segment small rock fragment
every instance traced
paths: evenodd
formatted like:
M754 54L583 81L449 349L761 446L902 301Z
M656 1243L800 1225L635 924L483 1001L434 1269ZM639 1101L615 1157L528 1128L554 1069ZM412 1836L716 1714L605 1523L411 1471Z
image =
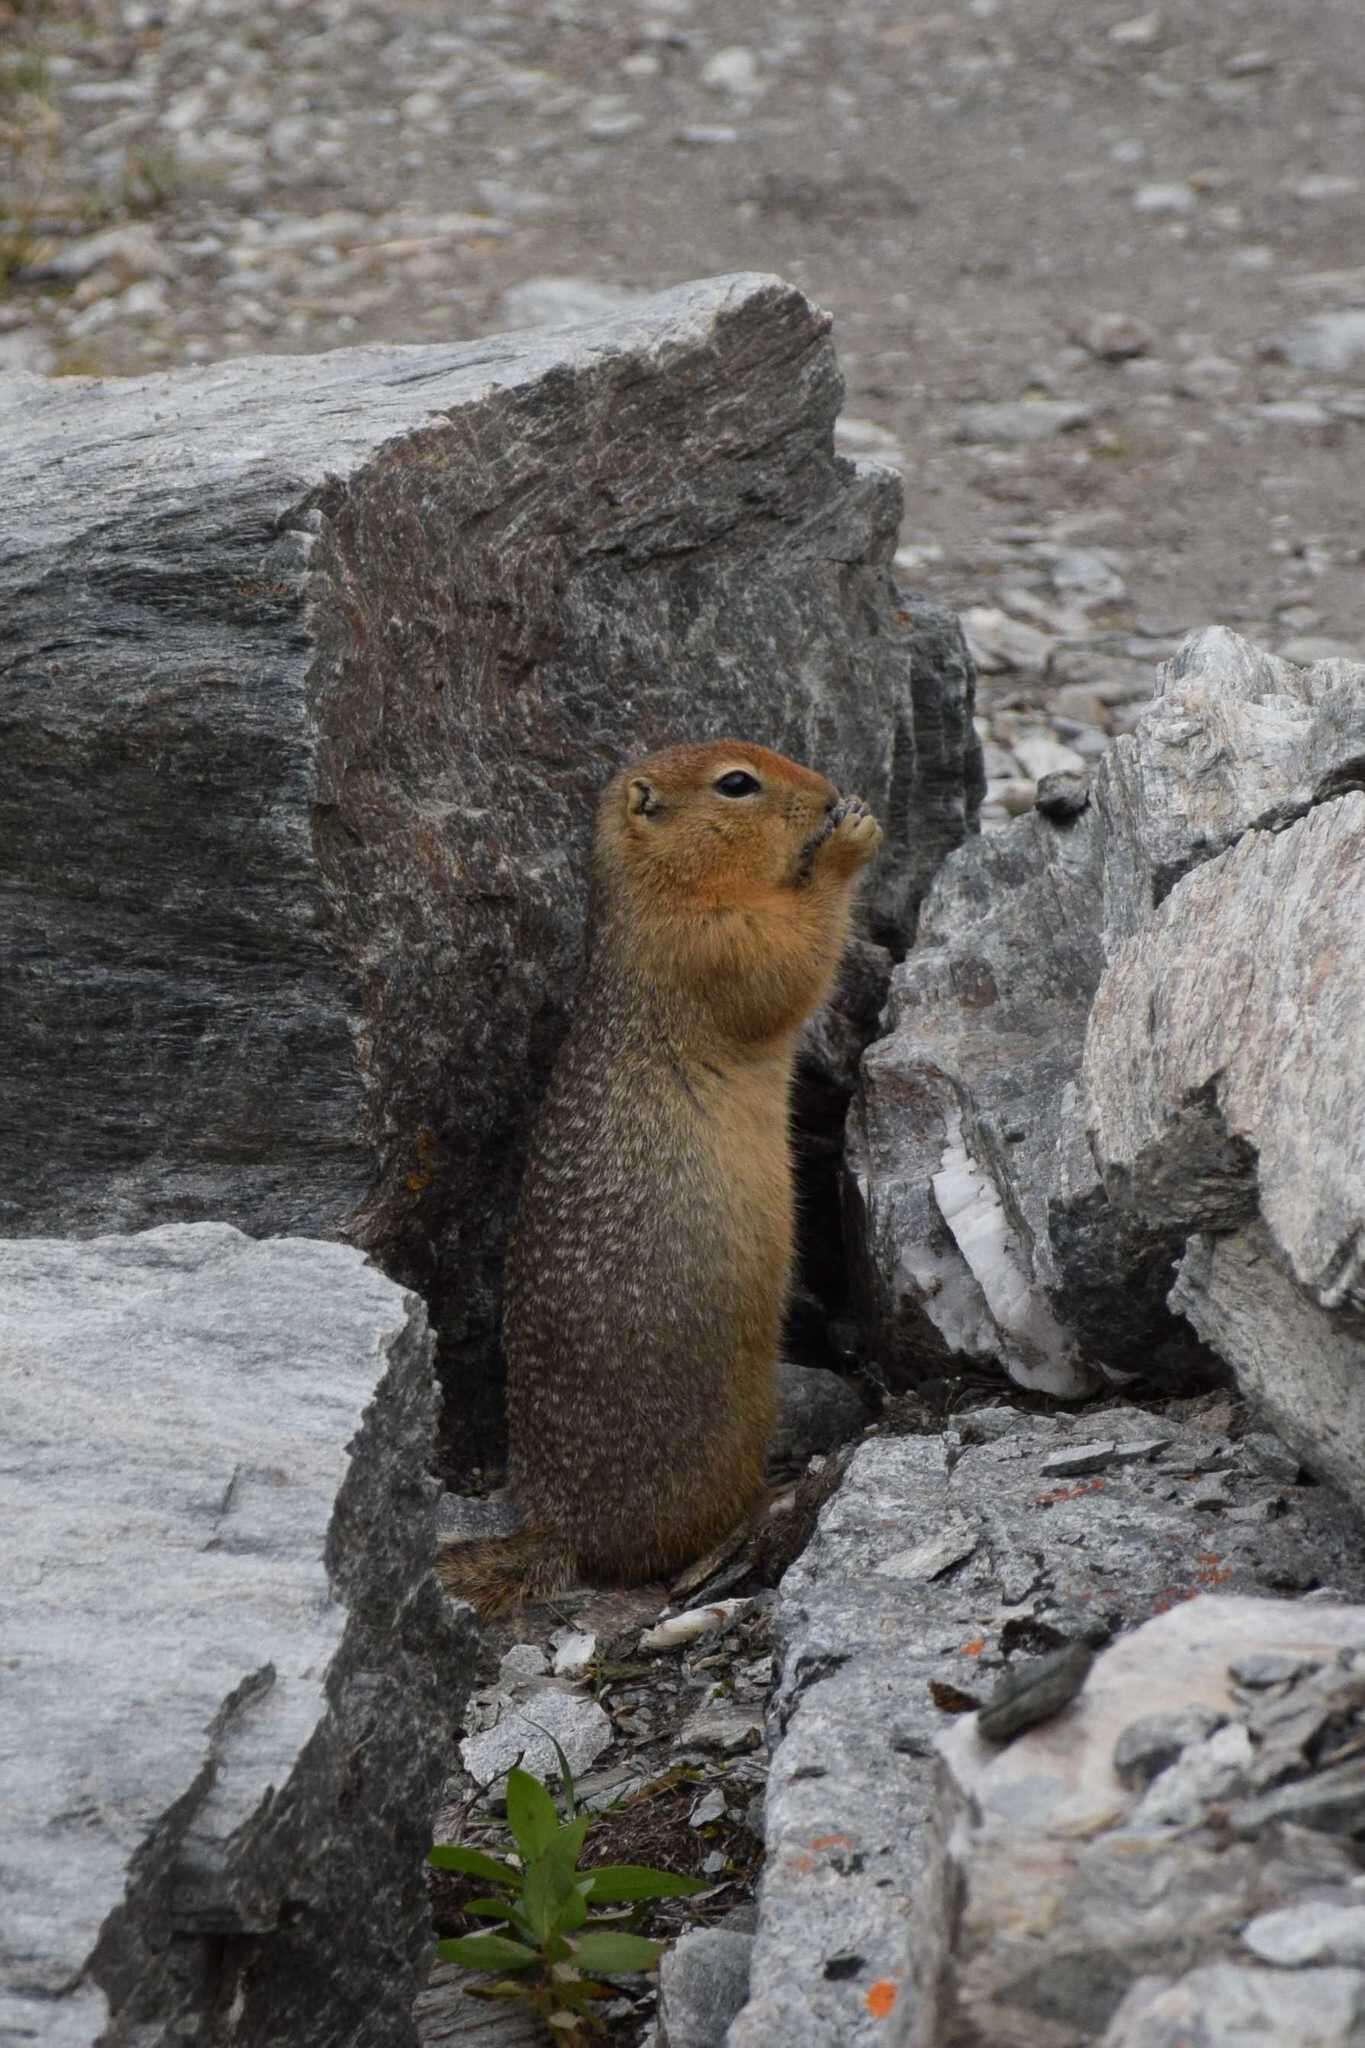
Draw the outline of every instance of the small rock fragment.
M1087 808L1089 801L1089 777L1081 770L1054 770L1039 777L1036 787L1035 806L1040 813L1056 822L1067 822L1078 816Z
M1077 1444L1052 1453L1044 1460L1041 1468L1044 1475L1050 1477L1080 1477L1104 1471L1113 1461L1118 1448L1116 1442L1110 1440Z
M1024 444L1039 442L1088 426L1093 416L1091 408L1083 403L1054 399L1038 399L996 403L980 403L961 408L958 417L958 439L970 443L995 442Z
M1279 1438L1269 1431L1247 1433L1239 1442L1243 1453L1261 1473L1283 1484L1295 1484L1301 1469L1301 1460Z
M723 1818L726 1812L726 1802L723 1792L718 1788L712 1788L701 1796L690 1810L689 1825L696 1830Z
M1117 45L1123 46L1146 47L1157 41L1163 28L1163 19L1159 10L1154 9L1137 16L1129 18L1112 26L1108 32L1109 40Z
M1078 338L1087 351L1103 361L1119 362L1147 354L1154 345L1155 337L1152 329L1133 315L1120 312L1095 314L1081 329Z
M520 1643L511 1646L501 1659L499 1666L499 1679L506 1684L513 1684L528 1679L544 1677L547 1671L547 1661L544 1651L534 1644Z
M1228 1666L1229 1674L1236 1684L1251 1689L1263 1689L1303 1677L1320 1668L1319 1661L1278 1652L1258 1652L1245 1654L1233 1660Z
M571 1630L557 1632L551 1640L554 1653L553 1668L556 1677L580 1678L591 1663L597 1652L597 1638L594 1633Z
M1193 187L1184 181L1146 183L1135 191L1132 202L1136 211L1148 213L1184 213L1195 205L1196 195Z
M937 1578L954 1566L970 1557L977 1549L980 1538L976 1523L966 1514L950 1509L940 1528L909 1549L894 1554L877 1565L877 1575L896 1579L929 1581Z
M732 1755L759 1748L763 1742L762 1713L750 1708L706 1705L694 1712L683 1725L678 1736L678 1747L717 1751L723 1754Z
M459 1744L463 1766L478 1785L490 1787L496 1800L501 1797L501 1781L514 1764L543 1779L558 1772L554 1741L558 1742L575 1777L589 1768L610 1744L613 1730L606 1712L594 1701L553 1688L539 1692L532 1707L523 1707L506 1700L501 1717L494 1727Z
M1188 1746L1172 1764L1159 1774L1129 1818L1135 1831L1153 1828L1199 1826L1207 1817L1209 1807L1245 1792L1253 1754L1248 1730L1241 1721L1228 1721L1207 1737Z
M1041 672L1045 667L1053 645L1051 636L995 607L975 606L964 609L961 618L969 649L979 669L986 673L997 673L1014 669Z
M1321 1963L1365 1966L1365 1904L1334 1904L1323 1900L1291 1905L1259 1915L1242 1931L1242 1944L1263 1961L1285 1967Z
M1168 1448L1173 1440L1170 1436L1153 1436L1125 1440L1117 1444L1113 1462L1117 1464L1137 1463L1150 1459Z
M1113 1767L1121 1783L1130 1788L1144 1788L1176 1762L1185 1749L1206 1740L1226 1724L1228 1716L1213 1709L1192 1705L1181 1709L1144 1717L1132 1723L1120 1734L1113 1753Z
M750 1598L735 1597L687 1610L642 1633L638 1644L641 1651L671 1649L710 1633L721 1632L746 1615L756 1603Z
M659 2048L717 2048L725 2039L730 2022L738 2015L748 1996L753 1936L726 1928L702 1928L685 1932L661 1957L659 1972Z
M1089 1645L1074 1642L1061 1649L1012 1667L997 1683L988 1706L978 1715L978 1732L988 1740L1002 1744L1059 1713L1081 1692L1095 1656Z
M1365 356L1365 306L1336 309L1310 317L1266 345L1266 353L1280 357L1297 368L1329 374L1340 374L1352 370Z
M715 52L703 66L700 76L703 84L713 89L728 92L740 97L753 94L759 85L759 71L757 59L753 51L745 46L730 46Z

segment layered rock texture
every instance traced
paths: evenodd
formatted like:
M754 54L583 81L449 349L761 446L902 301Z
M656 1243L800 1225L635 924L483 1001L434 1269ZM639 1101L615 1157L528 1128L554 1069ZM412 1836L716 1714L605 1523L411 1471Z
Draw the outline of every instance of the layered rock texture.
M1353 2048L1365 2027L1365 1916L1356 1849L1365 1793L1359 1754L1365 1707L1365 1607L1213 1597L1171 1610L1103 1652L1074 1704L1003 1749L983 1738L973 1715L943 1737L932 1856L924 1881L913 1963L918 1993L897 2048L1171 2048L1183 2041L1228 2048L1255 2041Z
M0 2039L62 2048L190 2040L369 2048L415 2041L410 2010L430 1941L422 1862L473 1662L464 1613L444 1601L431 1574L436 1485L427 1475L437 1399L423 1309L345 1246L299 1240L252 1241L228 1226L201 1223L73 1243L40 1238L0 1245L0 1323L6 1331L6 1456L1 1486L8 1558L0 1599L6 1673L0 1697L0 1860L6 1872Z
M955 620L929 603L899 600L887 573L901 512L899 479L834 457L832 429L842 394L826 317L780 281L749 276L678 288L594 327L448 347L363 349L104 383L11 378L0 385L13 515L0 573L7 648L0 716L8 988L0 1114L9 1231L87 1231L218 1216L251 1231L350 1236L428 1298L469 1432L498 1412L493 1343L501 1252L529 1114L560 1038L579 958L590 815L597 788L623 760L672 739L739 733L811 762L868 799L890 829L868 909L873 936L903 946L929 876L969 827L982 787L968 660Z
M932 1854L936 1741L952 1714L986 1699L999 1677L1040 1652L1103 1642L1168 1610L1204 1612L1201 1593L1298 1594L1327 1583L1351 1601L1365 1597L1358 1524L1328 1488L1294 1485L1295 1464L1268 1434L1233 1437L1234 1403L1205 1395L1158 1417L1123 1404L1081 1421L992 1407L960 1413L943 1435L883 1437L859 1448L808 1549L782 1579L774 1621L781 1672L769 1719L775 1744L765 1806L766 1857L748 2003L727 2034L728 2048L832 2048L910 2039L959 2048L955 2032L909 2033L944 1951L960 1938L941 1929L958 1893L921 1885ZM1050 2002L1068 1997L1064 1947L1056 1971L1038 1975L1026 2029L963 2035L962 2042L1071 2044L1073 2035L1046 2031ZM1046 1837L1046 1796L1019 1808L1018 1869L1023 1873L1031 1840L1046 1859L1079 1852L1082 1843ZM1344 1641L1335 1616L1289 1601L1266 1607L1300 1638ZM1129 1656L1125 1714L1137 1720L1160 1658L1158 1647ZM984 1827L972 1850L974 1880L989 1900L991 1835ZM1155 1852L1144 1866L1158 1895L1165 1866ZM1088 1959L1086 1985L1112 1982ZM963 1916L968 1948L978 1916Z
M1213 628L1188 641L1133 735L1119 740L1099 768L1090 805L1078 814L1033 815L951 857L923 909L920 945L893 974L888 1036L870 1050L851 1134L864 1313L892 1372L911 1380L955 1357L998 1358L1019 1383L1070 1396L1092 1390L1100 1375L1137 1372L1178 1385L1198 1368L1196 1337L1224 1358L1306 1460L1365 1501L1360 1445L1365 1336L1365 667L1336 659L1302 669Z

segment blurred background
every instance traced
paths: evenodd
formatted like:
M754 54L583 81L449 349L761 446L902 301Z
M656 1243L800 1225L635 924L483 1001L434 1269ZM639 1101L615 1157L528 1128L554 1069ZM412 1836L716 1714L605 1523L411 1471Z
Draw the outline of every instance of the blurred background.
M128 376L240 354L442 340L600 316L642 290L730 269L780 272L831 310L848 389L840 446L900 469L907 497L899 565L907 582L962 607L981 668L994 820L1029 801L1037 773L1098 751L1149 694L1155 667L1188 628L1217 619L1298 659L1365 650L1365 19L1360 0L1172 0L1138 13L1122 0L558 0L459 5L422 0L0 0L0 371Z

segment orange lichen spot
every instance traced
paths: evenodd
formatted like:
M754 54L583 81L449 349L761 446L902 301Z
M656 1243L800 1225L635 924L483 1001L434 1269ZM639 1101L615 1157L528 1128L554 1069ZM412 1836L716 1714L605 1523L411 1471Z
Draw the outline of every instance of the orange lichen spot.
M891 2013L897 2001L898 1987L895 1980L883 1978L875 1981L865 1993L864 2002L866 2009L874 2019L884 2019Z
M836 1847L847 1849L852 1849L854 1845L847 1835L840 1833L832 1833L813 1838L810 1843L810 1847L814 1852Z
M1034 1505L1041 1507L1048 1507L1080 1498L1085 1495L1103 1490L1105 1482L1100 1478L1096 1477L1073 1486L1060 1488L1046 1492L1035 1497Z
M987 1645L987 1638L975 1638L970 1640L961 1647L961 1654L974 1658L980 1656Z

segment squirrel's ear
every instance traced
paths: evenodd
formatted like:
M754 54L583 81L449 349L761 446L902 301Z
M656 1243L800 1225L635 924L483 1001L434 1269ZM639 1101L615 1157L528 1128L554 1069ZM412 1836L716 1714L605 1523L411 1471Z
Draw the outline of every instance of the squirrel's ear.
M632 779L628 787L628 811L631 816L650 816L659 806L659 802L652 785L646 779L638 777Z

